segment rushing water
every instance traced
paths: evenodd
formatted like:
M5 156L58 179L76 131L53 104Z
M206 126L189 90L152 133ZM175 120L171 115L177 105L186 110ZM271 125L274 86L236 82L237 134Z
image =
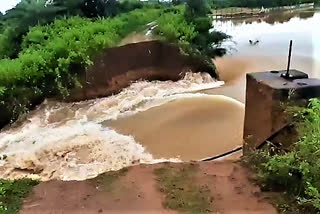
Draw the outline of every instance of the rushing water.
M163 155L155 157L131 136L118 133L103 124L108 121L130 116L157 106L179 99L197 99L206 95L190 93L202 89L218 87L224 83L212 79L209 74L196 74L188 73L183 80L176 82L167 81L163 82L157 81L150 82L144 81L134 83L119 94L104 98L74 103L65 103L46 101L35 110L28 117L20 126L2 131L0 135L0 176L6 178L34 177L44 180L52 179L73 180L80 180L92 177L107 171L120 169L127 166L140 163L154 163L167 160L178 161L177 157ZM150 124L154 123L151 118L147 118Z
M176 82L138 82L125 89L119 94L110 97L68 104L50 101L46 101L30 114L24 122L16 127L4 130L0 134L0 176L5 178L34 177L44 180L52 179L79 180L89 178L106 171L115 170L138 163L152 163L163 161L197 160L226 152L242 144L242 137L245 95L245 73L286 68L289 39L294 41L292 67L309 73L311 77L320 77L319 69L320 47L320 27L320 13L314 10L290 11L272 14L262 18L218 21L214 23L216 29L221 30L232 36L232 39L224 44L231 52L226 56L215 60L221 79L226 83L216 81L204 74L188 74L183 80ZM257 45L253 46L247 41L256 39L260 41Z
M224 97L204 97L200 99L180 100L157 107L135 115L106 123L120 133L132 135L150 151L157 156L165 156L174 157L179 155L182 160L198 159L223 153L232 149L242 144L244 109L239 103L226 99L226 97L233 98L243 103L245 102L245 74L249 72L258 72L272 70L281 70L286 69L289 40L294 42L291 67L308 73L312 77L320 77L319 69L320 43L316 38L320 38L320 28L316 28L320 22L320 13L314 10L295 10L269 14L265 17L248 19L228 20L214 22L215 28L232 36L231 40L223 44L229 51L228 55L215 60L221 78L226 84L222 87L202 91L202 93L216 95L224 95ZM259 40L258 44L254 46L250 45L249 40Z

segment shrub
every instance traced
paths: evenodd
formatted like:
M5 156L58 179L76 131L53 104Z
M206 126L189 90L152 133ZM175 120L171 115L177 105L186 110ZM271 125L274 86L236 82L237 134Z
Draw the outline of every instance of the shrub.
M40 102L42 98L58 95L64 97L69 96L69 90L81 86L78 80L78 76L87 68L92 64L92 60L102 51L119 43L121 39L131 32L144 29L147 23L157 21L158 26L155 32L162 39L180 45L185 53L200 56L210 65L213 63L209 57L215 55L213 50L210 54L206 54L215 47L207 42L217 42L210 37L211 33L208 32L200 34L203 38L203 44L198 44L196 38L200 38L194 24L186 20L185 10L184 6L155 9L151 4L150 8L137 9L128 13L109 18L90 19L77 16L76 17L59 19L48 25L32 27L29 31L23 38L20 48L20 51L16 59L0 59L0 109L6 109L10 114L11 121L13 121L22 113L32 107L32 104L36 104L34 100ZM205 28L207 24L205 19L200 18L198 21L202 23Z
M301 209L307 210L313 213L320 212L320 131L320 101L317 99L312 99L307 109L304 110L297 114L302 122L299 122L297 130L298 130L300 140L296 144L294 149L290 152L283 154L278 154L269 157L267 162L260 165L260 174L262 181L270 187L279 187L289 193L290 196L294 198L299 205ZM305 214L308 211L304 211Z
M138 0L127 0L123 1L120 5L120 11L125 13L136 9L140 9L144 6L142 2Z
M190 44L195 37L196 37L197 33L195 30L195 26L187 23L184 17L184 8L179 7L179 9L174 8L176 9L167 10L161 15L157 22L158 23L158 27L156 29L156 34L157 34L165 38L167 41L172 42L176 42L182 44Z
M13 214L18 213L22 205L22 199L31 191L32 187L39 183L36 181L28 179L23 179L21 180L17 180L13 181L7 180L0 180L0 213L7 214Z
M198 17L194 19L193 22L195 26L197 31L202 32L208 32L211 27L212 29L212 24L211 20L207 17Z
M34 95L33 99L39 99L36 97L59 95L67 96L70 89L80 85L77 79L79 72L92 64L92 59L103 50L114 46L126 35L132 31L156 19L162 11L154 9L141 9L113 18L103 18L95 21L90 19L78 17L68 18L57 20L52 24L44 26L39 26L32 28L24 38L22 44L22 48L17 59L4 59L0 60L0 86L1 90L0 99L0 107L8 109L12 114L12 120L16 119L18 115L30 105L31 98L25 99L26 96L15 96L26 90Z

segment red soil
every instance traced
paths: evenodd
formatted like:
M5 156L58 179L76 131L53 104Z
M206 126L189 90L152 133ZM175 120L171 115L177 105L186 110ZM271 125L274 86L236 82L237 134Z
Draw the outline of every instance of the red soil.
M120 214L173 214L178 212L163 208L164 195L158 191L158 186L157 181L153 173L154 169L160 167L180 167L184 164L164 163L166 164L148 165L142 165L131 167L126 175L120 176L110 185L109 189L102 188L98 183L93 180L89 181L71 181L69 182L57 181L44 182L35 187L34 192L25 200L23 209L21 213L28 214L60 214L64 213L69 214L113 213ZM225 161L221 162L203 162L199 163L199 170L197 173L197 182L200 184L207 184L210 188L213 199L213 207L214 213L225 214L276 214L277 212L273 206L263 199L259 188L249 181L249 172L239 164L231 161Z

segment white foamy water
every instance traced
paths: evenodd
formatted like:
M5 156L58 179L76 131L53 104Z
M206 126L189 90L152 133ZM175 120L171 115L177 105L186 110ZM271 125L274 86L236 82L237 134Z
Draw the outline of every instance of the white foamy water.
M94 177L101 173L112 170L116 170L139 163L146 163L150 164L165 161L180 161L176 158L169 159L156 159L141 145L130 136L122 135L109 128L102 127L100 123L106 120L112 120L152 108L178 98L194 96L201 96L201 94L184 94L195 91L222 86L223 82L216 81L207 74L196 74L188 73L185 78L177 82L167 81L163 82L157 81L150 82L146 81L136 82L116 95L104 98L74 103L65 103L46 101L33 112L28 117L19 127L9 129L0 133L0 158L5 159L0 161L0 178L16 178L29 177L44 180L56 179L67 180L82 180Z

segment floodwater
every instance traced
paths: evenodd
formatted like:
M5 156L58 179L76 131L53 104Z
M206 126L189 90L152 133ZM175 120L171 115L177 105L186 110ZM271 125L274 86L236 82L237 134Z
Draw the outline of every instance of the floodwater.
M320 77L319 69L320 49L320 27L320 13L314 10L290 11L275 13L256 19L214 21L214 27L234 37L223 45L229 48L229 55L214 60L221 78L225 83L217 81L204 74L188 74L184 79L177 82L150 82L142 81L134 83L119 94L104 98L74 103L62 103L47 101L29 115L27 119L19 126L0 132L0 177L6 178L34 177L44 180L56 179L69 180L81 180L93 177L101 173L140 163L154 163L162 161L198 160L223 153L242 145L245 95L245 74L249 72L257 72L282 69L286 68L289 40L293 40L292 68L307 72L312 77ZM260 40L255 47L249 44L248 40Z
M155 81L151 82L145 81L135 82L118 94L104 98L72 103L63 103L47 100L32 112L28 116L21 124L0 132L0 178L13 178L29 177L44 180L56 179L67 180L82 180L94 177L101 173L112 170L118 170L125 167L141 163L150 164L165 161L180 161L178 157L167 155L153 155L147 144L138 142L135 136L122 134L105 125L106 122L128 117L168 103L183 99L200 99L212 96L195 93L196 91L222 86L223 82L214 80L208 73L188 73L183 79L176 82L168 81ZM146 119L153 125L152 117Z
M104 123L104 125L110 126L121 133L134 136L137 141L142 143L155 157L177 157L182 160L198 160L215 155L221 154L234 149L236 146L240 146L242 142L242 127L238 124L243 124L244 106L243 104L230 98L222 96L203 95L199 97L184 98L175 100L160 106L155 107L144 112L138 113L132 116Z
M200 91L202 93L212 95L224 95L219 97L212 96L179 100L165 104L135 115L106 123L119 132L128 135L132 135L150 151L157 156L174 157L178 156L183 160L195 160L224 153L242 145L245 95L245 74L251 72L259 72L273 70L286 70L289 40L294 41L291 67L306 72L312 77L320 77L319 65L320 55L320 36L320 28L318 28L320 21L320 14L314 10L303 10L299 11L291 11L279 12L257 19L227 20L214 22L215 29L225 32L233 38L222 45L229 49L229 55L216 59L215 61L221 80L226 81L223 87ZM259 40L258 44L254 46L249 44L249 40Z
M245 98L245 73L275 70L284 70L287 68L289 41L293 39L293 46L291 64L291 68L299 70L308 73L311 78L320 78L320 30L319 26L320 20L320 11L316 9L307 9L305 10L290 10L282 12L275 12L264 17L258 18L214 21L215 29L222 31L232 36L231 40L222 45L229 49L229 54L225 57L216 59L216 63L222 80L226 81L226 87L216 90L209 91L209 93L218 94L224 94L244 102ZM256 45L250 45L249 40L260 42Z

